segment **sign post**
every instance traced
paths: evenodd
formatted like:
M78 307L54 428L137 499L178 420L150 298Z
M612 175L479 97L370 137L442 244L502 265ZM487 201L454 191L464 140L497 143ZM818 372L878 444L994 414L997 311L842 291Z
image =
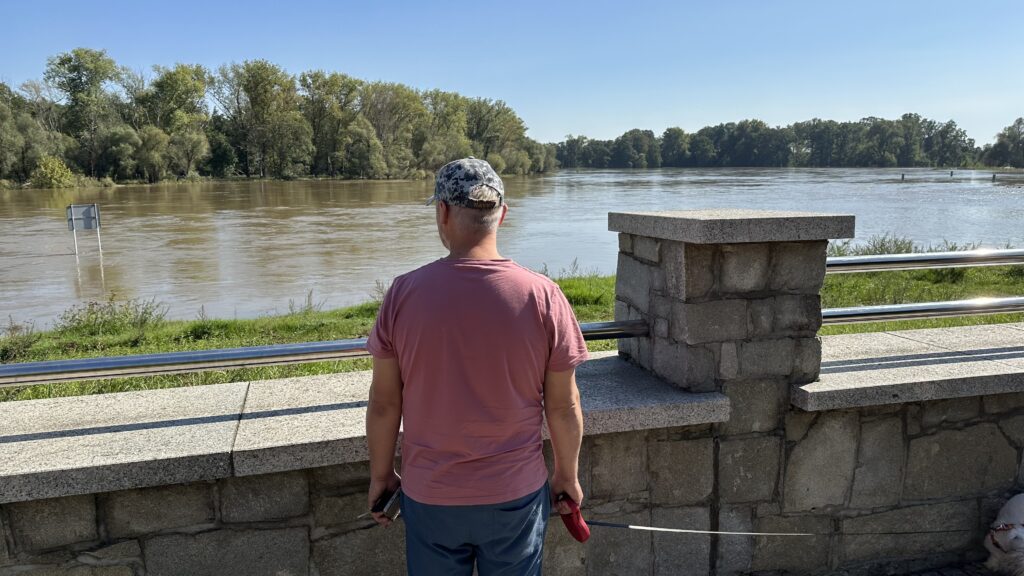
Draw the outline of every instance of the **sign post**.
M73 234L75 248L76 264L79 276L79 284L81 283L79 263L79 254L77 238L77 230L96 230L100 261L101 282L105 292L105 278L101 234L101 222L99 206L95 204L85 204L81 205L71 204L66 209L66 216L69 229Z
M85 204L81 205L71 204L66 209L66 214L69 230L73 232L76 256L78 255L77 229L88 230L94 229L97 233L97 241L100 252L102 255L102 246L100 234L101 223L100 216L100 211L97 204Z

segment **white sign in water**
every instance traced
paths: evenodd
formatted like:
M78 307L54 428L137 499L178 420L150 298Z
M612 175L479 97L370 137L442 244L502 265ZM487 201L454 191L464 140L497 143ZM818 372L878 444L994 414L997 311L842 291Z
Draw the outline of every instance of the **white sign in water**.
M76 261L79 254L77 238L77 230L96 230L99 250L101 261L101 276L102 274L102 244L100 236L101 221L100 220L100 211L97 204L91 204L79 205L71 204L66 209L68 228L73 233Z
M100 229L100 212L97 204L93 204L77 205L73 204L66 207L66 212L69 231Z

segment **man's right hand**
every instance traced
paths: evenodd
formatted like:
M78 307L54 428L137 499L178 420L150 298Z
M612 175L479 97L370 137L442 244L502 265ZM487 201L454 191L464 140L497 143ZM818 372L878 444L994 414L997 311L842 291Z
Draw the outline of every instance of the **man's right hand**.
M564 494L579 505L582 505L584 495L580 484L577 477L560 478L557 474L551 479L550 486L553 500L553 505L560 515L565 514L571 514L571 509L567 502L558 500L559 495Z
M401 479L393 470L389 476L382 478L371 478L368 494L368 508L372 509L375 503L386 493L393 493L401 486ZM375 521L382 526L387 527L393 522L382 512L370 513Z

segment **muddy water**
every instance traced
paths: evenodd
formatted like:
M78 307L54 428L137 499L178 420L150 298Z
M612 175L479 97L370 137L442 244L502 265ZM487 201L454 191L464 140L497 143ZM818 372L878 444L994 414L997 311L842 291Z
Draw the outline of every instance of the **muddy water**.
M67 307L114 293L120 298L154 298L168 305L171 318L194 318L201 308L210 317L240 318L287 312L290 304L301 306L311 291L314 303L333 308L364 301L374 293L375 284L445 254L434 232L433 210L422 203L432 192L431 182L312 182L305 181L183 184L66 191L0 191L0 320L32 321L44 329ZM856 214L858 239L891 231L928 245L944 241L1024 246L1024 180L1005 178L993 183L989 172L914 170L667 169L647 171L563 171L549 176L506 179L511 211L499 238L502 253L533 269L547 268L554 273L577 262L582 269L613 274L617 241L606 225L608 211L733 207L849 213ZM94 203L102 206L102 259L94 232L79 232L79 253L77 260L63 210L69 203Z

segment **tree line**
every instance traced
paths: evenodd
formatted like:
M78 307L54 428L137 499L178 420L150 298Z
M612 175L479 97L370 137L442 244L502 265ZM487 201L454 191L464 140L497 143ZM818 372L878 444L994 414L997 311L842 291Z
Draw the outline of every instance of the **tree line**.
M658 135L650 130L633 129L610 141L571 135L558 144L543 144L527 137L524 121L504 102L437 90L419 90L397 83L362 80L340 73L315 70L293 75L265 59L224 65L213 71L199 65L154 66L149 75L120 66L102 50L79 48L49 58L43 77L13 88L0 82L0 181L51 187L67 186L85 177L106 182L157 181L174 178L223 177L328 177L376 179L425 177L449 160L471 155L488 160L502 174L544 173L558 167L627 168L763 166L768 167L1024 166L1024 117L1001 130L994 143L979 147L954 121L940 122L909 113L895 120L871 117L853 123L816 119L775 128L756 118L705 127L691 134L675 126Z
M570 135L557 145L557 159L562 167L619 168L699 167L928 167L1000 166L1024 167L1024 118L1019 118L999 133L995 143L979 147L954 121L940 122L909 113L895 120L872 117L853 122L814 119L782 127L771 127L761 120L753 119L704 127L694 133L688 133L677 127L668 128L660 137L650 130L632 129L613 140L602 140Z
M555 167L556 146L528 139L524 122L504 101L464 96L439 90L418 90L398 83L365 81L340 73L315 70L293 75L265 59L223 65L213 72L199 65L154 66L150 76L120 66L102 50L79 48L49 58L42 80L27 81L15 89L0 82L0 180L60 185L77 175L98 179L156 182L164 179L202 176L392 178L422 178L450 160L471 155L488 160L499 171L510 175L543 172Z

